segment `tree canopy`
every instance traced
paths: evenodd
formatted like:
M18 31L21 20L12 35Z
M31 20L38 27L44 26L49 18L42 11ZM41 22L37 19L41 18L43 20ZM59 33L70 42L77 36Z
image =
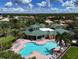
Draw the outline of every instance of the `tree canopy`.
M11 51L0 51L0 59L22 59L21 56Z

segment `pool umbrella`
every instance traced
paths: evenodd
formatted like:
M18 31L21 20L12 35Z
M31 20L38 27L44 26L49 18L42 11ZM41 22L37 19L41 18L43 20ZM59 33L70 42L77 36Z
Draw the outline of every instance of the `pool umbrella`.
M57 28L59 29L55 29L56 32L60 34L66 33L70 33L69 32L68 30Z

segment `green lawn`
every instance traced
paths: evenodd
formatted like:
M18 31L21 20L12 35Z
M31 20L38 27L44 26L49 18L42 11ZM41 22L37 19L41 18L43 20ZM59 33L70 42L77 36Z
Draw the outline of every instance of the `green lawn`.
M15 39L15 37L13 36L8 36L4 37L1 37L0 39L0 43L1 51L3 49L7 49L11 47L13 42Z
M76 47L71 47L61 59L78 59L78 48Z

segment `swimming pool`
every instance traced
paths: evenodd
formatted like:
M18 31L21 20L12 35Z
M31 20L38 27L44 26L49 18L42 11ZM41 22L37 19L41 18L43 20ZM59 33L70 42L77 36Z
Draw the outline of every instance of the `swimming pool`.
M50 54L50 50L53 48L56 48L58 46L56 42L54 41L50 41L42 45L37 44L33 42L26 43L24 46L24 48L19 51L19 54L23 57L30 55L33 51L36 51L44 55L49 55Z

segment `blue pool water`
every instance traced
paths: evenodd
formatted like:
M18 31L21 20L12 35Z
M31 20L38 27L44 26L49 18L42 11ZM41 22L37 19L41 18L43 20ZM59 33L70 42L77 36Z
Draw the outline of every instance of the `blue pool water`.
M37 44L33 42L26 43L24 46L24 48L19 51L19 53L22 57L30 55L33 51L36 51L44 55L49 55L50 53L50 51L52 48L56 48L57 47L57 43L54 41L52 42L50 41L42 45Z

